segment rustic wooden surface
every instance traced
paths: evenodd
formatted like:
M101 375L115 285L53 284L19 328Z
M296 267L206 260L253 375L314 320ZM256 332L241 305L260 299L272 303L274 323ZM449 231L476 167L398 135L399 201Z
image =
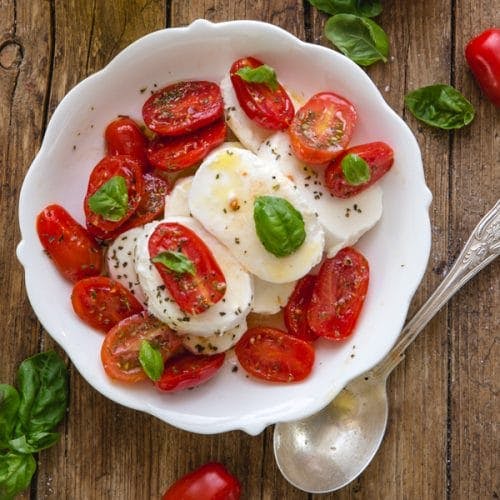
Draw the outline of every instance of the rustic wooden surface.
M106 65L115 54L142 35L164 27L186 25L198 17L212 20L257 19L273 23L308 41L328 45L322 34L325 17L301 0L113 0L0 0L0 124L1 178L0 225L4 233L0 246L0 381L12 383L17 365L26 357L55 345L40 326L26 298L21 267L15 258L15 247L19 239L16 206L22 180L40 145L48 119L65 93L83 78ZM432 322L390 379L390 417L387 435L377 456L361 477L342 490L323 498L403 499L426 498L499 498L498 435L494 434L499 412L498 398L499 268L497 261L466 286ZM367 70L392 107L409 123L421 146L427 182L434 196L431 212L433 243L428 270L411 306L414 311L442 279L474 225L499 197L499 113L482 97L464 63L463 48L469 37L499 22L500 4L498 0L385 0L383 13L378 19L391 39L391 59L386 65L378 64ZM305 499L313 497L290 486L275 467L272 451L272 427L256 438L237 432L214 436L197 436L168 426L151 417L116 405L95 392L71 366L71 403L59 445L38 455L38 470L31 487L21 498L90 499L154 499L179 476L209 460L221 460L241 479L247 499ZM412 88L438 82L455 84L473 102L478 114L471 126L455 133L438 132L418 123L403 107L403 95Z

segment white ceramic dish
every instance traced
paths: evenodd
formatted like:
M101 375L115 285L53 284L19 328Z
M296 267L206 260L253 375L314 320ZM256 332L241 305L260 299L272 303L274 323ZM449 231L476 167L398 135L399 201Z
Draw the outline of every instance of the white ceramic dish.
M149 413L170 424L189 431L208 434L240 429L252 434L260 433L268 424L305 417L321 409L353 378L375 365L392 347L402 327L410 300L424 273L430 250L430 226L428 214L431 195L425 184L420 152L416 140L407 126L388 106L375 86L362 70L347 58L327 48L304 43L285 31L269 24L251 21L238 21L216 24L200 20L187 27L162 30L148 35L129 46L102 70L86 79L69 92L53 114L40 151L30 167L21 190L19 212L22 239L16 252L24 267L27 292L36 314L47 331L61 345L84 378L103 395L123 405ZM218 82L234 60L245 55L253 55L275 67L286 86L308 96L320 90L332 90L348 98L358 109L359 123L352 144L382 139L393 146L396 160L393 169L383 180L384 210L382 220L357 245L368 258L371 268L371 282L364 309L352 339L343 343L318 342L316 363L312 375L302 383L286 385L266 383L246 377L243 371L231 372L235 359L229 357L220 373L208 383L193 390L172 394L161 394L147 383L134 386L112 382L104 373L99 358L102 335L89 328L74 315L70 301L71 284L63 279L43 252L35 230L35 217L49 203L59 203L83 224L82 203L90 171L104 154L103 132L108 122L120 113L139 119L142 105L151 90L180 79L205 79Z

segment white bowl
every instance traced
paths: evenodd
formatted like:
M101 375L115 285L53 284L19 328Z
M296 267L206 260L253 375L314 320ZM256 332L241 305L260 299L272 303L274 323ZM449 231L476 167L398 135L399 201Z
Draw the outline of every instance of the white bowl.
M423 275L430 251L430 227L428 210L432 197L425 184L420 152L416 140L407 126L386 103L374 84L356 64L338 53L323 47L302 42L287 32L270 24L251 21L236 21L216 24L200 20L184 28L166 29L149 34L126 48L102 70L81 82L67 94L53 114L41 148L27 174L21 190L19 212L22 239L16 254L24 266L27 292L35 312L48 333L61 345L84 378L103 395L123 405L149 413L172 425L189 431L209 434L239 429L257 435L269 424L305 417L320 410L352 379L375 365L392 347L402 327L411 298ZM285 85L308 96L323 90L335 91L353 102L358 111L359 121L352 144L380 140L388 142L395 151L395 166L381 182L384 193L383 219L357 245L370 261L371 272L369 293L354 335L344 343L318 342L314 371L306 381L294 384L272 384L246 377L243 370L232 372L235 360L229 357L221 371L214 379L196 389L173 394L159 393L150 384L127 385L114 382L104 374L99 355L103 336L80 321L73 312L70 301L71 284L63 279L43 252L35 230L35 217L48 203L60 203L80 222L84 222L82 203L90 171L104 154L103 132L107 123L119 114L126 114L140 120L142 105L151 90L180 79L203 79L218 82L235 59L251 54L276 68Z

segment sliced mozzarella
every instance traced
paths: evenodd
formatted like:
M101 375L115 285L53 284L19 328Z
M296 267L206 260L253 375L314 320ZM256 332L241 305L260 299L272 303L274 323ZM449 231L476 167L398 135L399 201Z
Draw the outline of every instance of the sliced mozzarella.
M210 154L196 172L189 196L189 208L192 215L202 223L204 227L223 243L246 269L260 278L273 283L285 283L293 281L303 276L321 260L324 244L324 233L313 212L298 192L296 186L273 165L264 163L251 152L239 148L227 147ZM285 257L277 257L266 250L257 235L253 215L255 198L264 195L279 197L286 199L301 213L305 224L306 239L294 253Z
M188 217L190 216L188 204L188 194L192 184L193 176L178 179L172 190L165 198L165 204L164 215L165 217L174 216L184 216Z
M276 314L285 306L289 298L295 287L296 281L280 284L266 282L254 276L254 298L252 306L252 312L260 314Z
M363 234L374 226L380 218L382 213L382 189L376 185L354 197L347 199L340 199L332 196L325 185L323 173L306 166L296 158L292 151L288 134L279 132L275 134L263 143L258 152L259 158L278 167L282 173L294 182L312 210L318 215L318 219L325 231L325 249L329 257L334 256L341 248L354 244Z
M156 221L145 226L144 231L137 243L136 256L136 267L140 283L148 299L148 307L151 313L177 331L184 334L192 334L207 337L230 330L243 321L250 310L253 292L252 278L228 251L195 220L188 217L173 216L161 221ZM226 281L226 290L224 298L202 313L194 315L184 313L168 292L155 266L151 263L148 245L149 237L157 226L164 222L175 222L181 224L195 232L203 241L212 253L223 273Z
M216 334L209 337L204 337L192 335L183 335L181 339L185 348L196 354L204 354L209 355L216 354L220 352L225 352L235 345L247 330L247 324L245 320L234 328L226 332L220 334Z
M143 231L141 227L128 230L117 237L109 247L106 253L106 260L109 276L113 279L119 282L126 288L144 305L147 303L147 299L141 288L135 266L135 253L136 243Z

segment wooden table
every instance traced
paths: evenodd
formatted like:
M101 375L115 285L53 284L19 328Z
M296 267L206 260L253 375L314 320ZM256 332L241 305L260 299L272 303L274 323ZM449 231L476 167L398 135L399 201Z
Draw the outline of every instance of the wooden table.
M21 266L15 259L15 247L19 239L16 206L23 177L40 146L49 116L67 91L82 79L104 66L123 48L146 33L168 26L186 25L198 17L216 21L236 19L257 19L279 25L302 39L329 46L322 33L326 18L302 0L148 0L0 0L0 119L1 182L0 223L2 230L0 273L1 320L0 341L0 381L13 383L16 367L26 357L55 345L39 324L26 297ZM499 412L498 399L499 261L466 286L432 322L390 379L390 415L388 431L380 451L364 474L349 486L327 498L397 499L498 498L498 436L493 433ZM409 123L421 146L427 182L434 196L431 213L433 245L427 272L411 306L414 312L442 279L474 225L499 197L499 148L498 111L482 97L463 59L464 44L475 34L499 22L500 0L386 0L379 20L391 40L391 58L387 64L375 64L368 72L393 108ZM272 427L256 438L237 432L213 436L200 436L177 430L147 415L118 406L96 392L70 367L71 401L68 418L61 427L63 437L56 447L39 454L38 471L31 488L22 498L91 499L155 499L179 476L209 460L221 460L242 480L246 499L305 499L310 497L286 483L275 466L272 449ZM470 127L453 133L433 130L417 122L403 107L403 95L413 88L439 82L453 84L470 98L478 114Z

